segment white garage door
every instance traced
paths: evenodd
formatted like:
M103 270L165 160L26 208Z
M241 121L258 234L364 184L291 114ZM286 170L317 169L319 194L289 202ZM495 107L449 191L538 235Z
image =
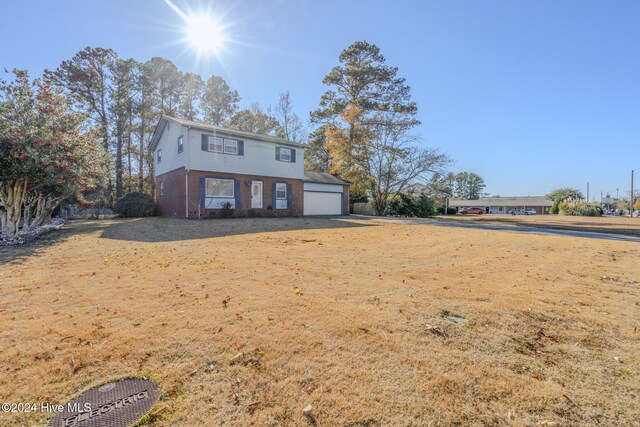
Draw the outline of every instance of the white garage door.
M322 192L304 191L304 215L342 215L342 193L332 193Z

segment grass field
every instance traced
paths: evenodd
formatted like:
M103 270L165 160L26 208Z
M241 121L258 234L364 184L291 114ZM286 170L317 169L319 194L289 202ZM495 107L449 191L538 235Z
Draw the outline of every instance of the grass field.
M147 375L159 382L164 392L148 423L155 426L401 426L454 425L627 426L640 424L640 262L640 246L634 243L477 230L330 219L275 219L191 221L152 219L75 222L25 247L0 248L0 402L66 402L84 389L126 375ZM0 414L0 425L44 425L48 414ZM468 319L458 325L442 316L448 312ZM301 411L307 405L314 406L309 417Z

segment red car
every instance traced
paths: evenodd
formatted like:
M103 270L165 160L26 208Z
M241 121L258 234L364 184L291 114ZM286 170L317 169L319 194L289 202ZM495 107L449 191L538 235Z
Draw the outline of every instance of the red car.
M485 213L485 210L481 208L461 208L458 213L461 214L476 214L480 215Z

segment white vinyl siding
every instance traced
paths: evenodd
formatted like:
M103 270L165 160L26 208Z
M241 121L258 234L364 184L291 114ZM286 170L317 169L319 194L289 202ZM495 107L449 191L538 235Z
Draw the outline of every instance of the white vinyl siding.
M252 175L294 179L304 179L304 160L302 148L290 148L296 150L296 162L283 162L275 159L274 151L276 146L274 143L242 138L244 142L244 155L221 155L217 153L208 152L201 149L203 131L191 129L189 133L189 146L187 150L189 158L188 167L192 170L208 171L220 174L226 173Z
M319 183L311 182L304 182L304 191L328 192L344 193L344 186L336 184Z
M218 153L202 150L202 134L210 136L211 132L204 132L198 129L190 129L173 121L170 127L166 126L162 133L155 150L162 150L162 160L160 164L156 164L155 175L158 176L182 167L191 170L214 172L218 175L225 174L240 174L302 180L304 176L304 149L300 147L283 147L275 143L245 138L221 137L222 142L221 149ZM295 151L296 162L285 162L276 160L275 155L276 147L288 148ZM236 151L240 151L238 140L244 140L243 155L224 154L225 140L235 141L228 146L237 146ZM183 154L178 155L176 147L179 136L183 136L184 146Z
M156 156L157 158L157 151L161 149L161 161L159 164L156 158L156 166L154 171L155 177L182 167L187 167L188 156L192 150L190 147L187 147L187 128L174 122L170 127L166 126L156 148ZM182 135L183 139L183 153L179 153L177 148L178 140Z

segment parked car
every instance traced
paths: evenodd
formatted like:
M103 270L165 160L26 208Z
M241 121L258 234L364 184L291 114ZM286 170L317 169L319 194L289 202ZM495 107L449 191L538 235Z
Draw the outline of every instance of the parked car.
M521 209L516 209L509 211L512 215L536 215L537 213L536 209L530 208L519 208Z
M477 208L471 207L469 208L463 208L458 211L459 214L484 214L485 212L486 211L482 208Z

